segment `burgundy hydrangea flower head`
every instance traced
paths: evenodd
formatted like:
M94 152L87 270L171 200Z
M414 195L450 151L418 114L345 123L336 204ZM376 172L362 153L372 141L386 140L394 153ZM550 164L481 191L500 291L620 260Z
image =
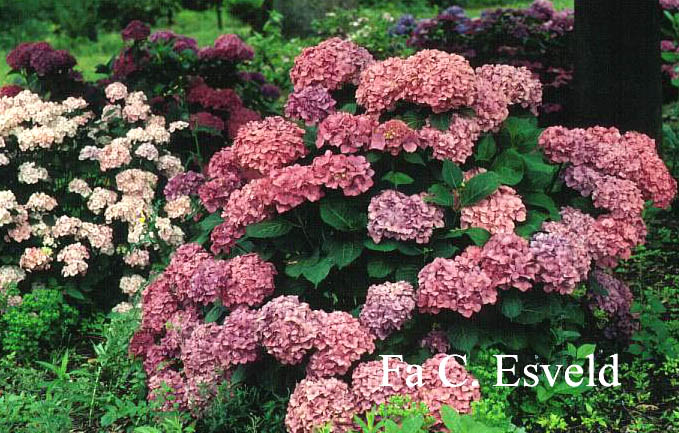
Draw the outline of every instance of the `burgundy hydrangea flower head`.
M497 299L497 291L493 286L490 278L479 265L481 256L481 249L477 247L468 247L464 252L453 259L437 258L432 262L421 269L418 275L419 288L417 292L417 304L420 311L438 314L443 308L456 311L466 317L471 317L474 313L479 312L484 304L494 304Z
M441 422L440 409L445 405L450 406L459 413L464 414L471 412L471 403L481 398L479 382L461 365L453 358L447 359L444 369L445 376L450 383L463 385L455 387L447 386L443 383L440 373L441 364L446 358L447 354L437 354L422 365L423 371L423 384L418 390L418 400L424 402L435 417Z
M195 195L198 191L199 187L205 182L205 175L192 171L188 171L183 173L179 173L169 180L164 189L164 194L167 200L173 200L186 195Z
M415 152L418 148L422 147L418 133L412 129L403 121L397 119L393 119L379 125L373 133L369 148L377 150L389 152L392 156L396 156L402 151L410 153Z
M311 164L316 181L328 188L333 189L342 189L345 196L357 196L369 190L374 184L372 178L374 171L365 157L352 155L336 155L328 150L324 155L316 157Z
M286 120L279 116L272 116L258 122L250 122L239 130L232 148L240 166L249 169L255 170L263 174L268 174L273 168L280 168L289 164L306 155L307 151L303 141L304 130L293 123Z
M23 88L17 85L7 85L0 87L0 98L5 97L14 97L24 90Z
M349 41L342 40L338 38L331 38L315 46L306 48L295 58L294 65L290 72L290 77L296 91L297 90L314 85L319 85L331 91L339 89L345 84L358 84L359 75L364 68L374 61L372 55L365 49Z
M389 386L382 386L384 374L383 361L379 360L360 363L354 370L352 374L351 388L356 407L358 413L365 413L373 407L385 403L393 396L398 395L415 397L416 392L416 388L409 388L406 383L408 363L395 359L388 359L389 377ZM392 371L398 369L398 372Z
M123 40L126 41L130 40L135 41L140 41L146 39L150 34L150 28L144 23L138 20L133 20L122 30L121 35Z
M131 356L135 357L139 357L143 358L150 347L154 344L155 340L154 334L152 331L145 329L139 329L133 335L128 346L128 351Z
M377 120L373 116L359 115L354 115L344 112L337 112L326 117L320 124L318 128L316 144L317 149L327 145L339 148L342 153L354 153L368 147L372 139L373 130L378 126Z
M290 365L299 364L303 359L307 352L311 350L319 330L315 314L308 304L300 302L296 296L280 296L270 301L261 308L259 322L259 340L269 354L273 356L281 363Z
M303 88L290 94L285 106L285 115L290 118L303 120L308 126L316 124L335 112L336 101L332 97L327 89L319 85L316 85Z
M421 244L428 243L435 229L444 227L444 217L443 210L433 204L425 202L426 193L417 194L409 196L395 190L385 190L371 199L368 209L368 235L378 244L384 238L406 241L413 240Z
M130 75L138 70L134 55L130 47L124 49L116 59L112 67L113 77L116 80L123 80Z
M258 121L262 119L259 113L246 107L241 106L231 110L226 126L229 139L234 139L242 126L252 121Z
M274 278L277 273L276 269L273 264L262 260L257 254L251 253L234 257L227 262L227 273L228 277L227 282L221 294L222 304L232 310L240 306L254 307L262 304L265 299L273 294L275 289L274 282Z
M207 109L226 111L231 111L244 105L237 93L232 89L227 88L223 89L214 89L210 87L201 80L194 80L190 89L187 95L187 101L190 103L196 103Z
M192 129L203 128L214 129L212 130L220 131L224 130L225 126L224 121L220 118L210 113L206 112L199 112L190 115L189 119L189 123Z
M450 343L447 335L444 331L435 329L428 333L421 339L419 344L421 348L425 348L435 354L442 353L447 353L450 349Z
M332 431L343 432L353 427L354 405L353 396L346 383L333 378L311 379L307 378L298 383L290 398L285 419L286 428L289 433L313 433L317 428L330 423L333 427Z
M39 42L35 43L31 42L25 42L19 44L7 54L6 61L12 70L20 70L28 68L30 64L31 55L34 50L42 48L44 50L51 46L46 42Z
M512 233L500 233L492 236L483 247L480 266L490 278L493 286L507 289L511 287L515 287L522 291L530 289L538 271L538 266L529 247L528 241Z
M207 60L219 60L235 62L250 60L254 57L254 51L252 47L245 43L235 34L225 34L218 37L215 41L213 47L205 47L199 51L199 58Z
M7 56L6 60L9 66L14 70L32 69L40 76L45 76L58 73L70 73L76 64L76 60L71 54L64 50L55 50L51 45L46 42L38 42L36 43L23 43L14 48Z
M415 297L415 292L411 284L403 281L393 283L388 282L383 284L370 286L367 293L366 300L359 317L360 323L365 327L371 331L371 333L381 340L385 339L392 333L400 329L404 323L410 319L416 304Z

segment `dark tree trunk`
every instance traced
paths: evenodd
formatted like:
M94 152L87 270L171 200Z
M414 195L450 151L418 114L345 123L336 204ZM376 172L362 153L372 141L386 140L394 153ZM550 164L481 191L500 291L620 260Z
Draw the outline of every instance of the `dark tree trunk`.
M219 30L222 30L223 28L222 9L222 5L223 1L221 0L217 0L215 4L215 8L217 19L217 26Z
M662 89L661 79L660 30L661 11L657 0L575 0L575 30L576 34L575 69L576 100L574 118L579 126L614 126L624 131L635 130L659 138L661 129Z

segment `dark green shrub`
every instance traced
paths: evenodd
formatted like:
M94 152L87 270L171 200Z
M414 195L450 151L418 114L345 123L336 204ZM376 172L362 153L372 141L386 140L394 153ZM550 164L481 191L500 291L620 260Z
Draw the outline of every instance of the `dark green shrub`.
M3 352L16 352L19 357L29 358L36 355L42 350L58 347L68 332L77 322L78 312L66 303L60 291L52 289L37 288L25 296L19 305L10 308L0 317L0 326L2 330L0 336L1 345Z

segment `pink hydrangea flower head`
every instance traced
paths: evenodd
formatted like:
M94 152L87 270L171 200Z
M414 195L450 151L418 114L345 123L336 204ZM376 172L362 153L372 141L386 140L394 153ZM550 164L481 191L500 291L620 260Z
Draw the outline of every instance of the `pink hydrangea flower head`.
M510 102L505 94L493 87L493 84L480 78L476 83L476 95L473 107L476 114L476 122L480 127L482 132L497 132L502 124L509 117L509 111L508 107Z
M272 201L275 206L278 213L284 213L298 206L307 201L314 202L319 200L324 196L320 186L316 181L312 166L291 165L280 169L273 169L269 175L271 188L270 193Z
M594 237L597 242L599 257L598 263L607 266L612 267L621 259L628 259L631 255L633 249L645 242L647 231L645 224L641 216L618 218L608 215L602 215L597 218L594 228Z
M296 296L280 296L270 301L261 308L259 334L259 340L269 353L282 363L289 365L299 364L307 353L314 345L314 341L319 331L315 315L308 304L300 302Z
M149 393L148 397L149 401L159 400L163 402L162 406L162 410L167 411L171 411L176 409L183 410L187 409L187 404L185 396L186 385L186 381L181 373L167 369L150 376L148 382Z
M276 268L272 263L262 260L257 254L249 253L232 258L226 263L227 269L227 281L221 293L221 298L223 305L232 310L240 306L245 306L252 307L260 305L265 299L273 294L275 289L274 279L277 274Z
M464 229L472 227L477 227L487 229L491 234L500 233L513 233L515 226L515 222L522 222L526 220L527 210L520 197L513 188L502 185L494 193L471 206L461 208L460 227Z
M148 330L144 329L138 329L133 335L129 343L128 347L128 351L131 356L136 357L144 357L149 348L154 344L154 333Z
M302 52L296 59L290 73L290 77L296 91L313 85L319 85L331 91L339 89L345 84L358 84L359 75L363 69L374 61L369 52L350 41L342 40L338 38L330 38L315 46L306 48Z
M373 179L374 171L365 157L352 155L336 155L328 150L325 154L314 158L311 165L316 182L330 189L342 189L345 196L357 196L369 190L373 185Z
M330 423L333 427L332 431L341 432L348 431L353 425L352 420L355 412L353 397L346 383L333 378L311 379L307 378L298 383L289 400L285 422L288 433L313 433L320 427Z
M389 111L394 109L397 102L403 99L406 86L406 77L404 71L406 67L406 60L397 57L393 57L383 61L377 62L370 65L361 73L358 87L355 94L356 100L369 114L379 114L385 111Z
M383 361L379 360L366 362L358 364L352 374L351 388L358 413L365 413L373 407L385 403L394 395L407 395L414 397L416 392L413 388L409 388L406 384L406 380L408 364L397 359L388 359L388 366L390 370L388 377L388 382L390 386L382 386L384 374Z
M421 146L419 136L417 132L409 127L405 122L397 119L392 119L380 125L373 133L369 148L371 149L389 152L391 155L396 156L402 151L410 153L414 152Z
M187 377L211 375L223 367L218 364L217 354L223 349L219 344L219 337L222 330L220 325L213 323L201 323L195 327L189 338L185 341L181 348L181 360L183 364L185 373Z
M584 245L569 238L555 233L536 233L530 243L530 248L539 267L539 271L536 276L536 280L543 283L543 288L547 293L556 292L563 294L569 294L574 291L578 283L585 280L589 272L591 257Z
M233 151L230 147L224 147L212 156L208 164L206 171L208 178L213 179L217 178L236 179L240 179L240 175L236 158Z
M417 305L421 312L437 313L444 309L456 311L466 317L471 317L474 313L479 312L484 304L494 304L497 299L497 291L493 286L490 278L479 265L481 250L477 247L468 247L464 252L453 259L438 258L421 269L418 275L419 288L417 292Z
M360 323L366 328L370 330L372 334L381 340L385 339L393 332L399 330L406 321L410 320L416 304L415 297L415 292L411 284L403 281L394 283L388 282L383 284L370 286L367 293L366 300L359 317Z
M451 120L450 126L448 131L442 131L430 126L426 126L419 131L419 135L424 147L428 147L432 149L432 154L436 159L443 160L450 160L457 163L462 164L472 155L476 140L480 137L481 129L476 119L467 118L462 116L454 115Z
M431 352L435 354L442 353L447 353L450 349L450 343L447 335L444 331L435 329L426 334L420 341L419 346L427 349Z
M565 127L559 126L553 126L545 129L539 137L538 142L539 146L550 161L556 163L561 163L570 162L571 158L579 144L584 137L584 130L571 130Z
M304 130L293 123L286 120L279 116L273 116L258 122L250 122L238 131L232 148L237 160L241 167L258 171L263 174L268 174L273 168L280 168L289 164L306 155L307 151L303 141Z
M447 354L437 354L422 365L423 371L423 384L418 391L418 400L424 402L436 418L441 421L440 409L445 405L450 406L459 413L466 414L471 412L471 403L481 398L479 382L461 365L453 358L447 358ZM439 373L442 362L446 362L444 369L446 379L453 384L464 384L457 387L446 386Z
M197 287L198 292L193 291L191 281L203 262L211 258L210 254L199 245L194 243L188 243L179 247L172 256L170 262L165 271L165 275L169 277L172 283L175 295L180 302L188 300L197 299L208 300L212 295L200 293L202 288Z
M373 131L378 125L377 121L372 116L362 115L354 115L344 112L340 112L329 115L321 122L318 128L316 144L318 149L326 145L338 147L342 153L354 153L366 148L370 145L372 137Z
M436 50L422 50L405 60L404 73L406 77L405 81L404 98L409 101L430 107L434 113L439 113L472 105L476 97L476 79L474 71L467 60L460 56Z
M235 107L237 108L232 108L226 125L228 138L233 140L237 135L238 131L246 124L253 121L260 121L261 117L260 114L253 110L246 107Z
M254 56L254 51L252 47L245 43L235 34L222 34L214 42L214 47L223 52L226 57L223 58L235 61L240 61L251 60Z
M290 118L302 120L308 125L315 125L336 111L336 102L332 97L327 89L319 85L316 85L303 88L290 94L285 106L285 115Z
M368 208L368 223L367 228L369 236L378 244L383 238L394 239L404 241L414 240L422 245L428 243L434 229L444 227L444 217L442 209L430 203L425 202L426 193L409 196L395 190L385 190L378 195L372 198Z
M528 241L512 233L499 233L492 236L484 246L482 250L481 267L487 275L491 278L493 286L504 288L515 287L522 291L530 289L538 271L538 267L529 247Z
M171 290L171 282L169 276L161 275L144 289L142 296L142 318L141 325L142 329L146 329L158 334L164 329L166 323L179 308L179 304Z
M542 99L542 86L539 80L534 77L532 72L527 67L517 67L506 65L492 65L488 64L475 69L477 79L489 83L491 88L500 93L512 104L519 104L525 108L530 109L533 114L537 115Z
M216 300L227 285L229 276L229 269L226 261L208 258L201 261L198 265L190 279L186 296L193 302L200 305L206 305L210 304Z
M348 313L341 311L335 311L331 313L327 313L321 310L315 312L318 329L318 333L314 341L314 346L317 350L311 357L307 369L307 375L314 377L326 377L345 374L351 368L352 364L360 359L363 354L371 353L375 350L374 337L368 329L362 326L359 320L353 317Z
M232 192L238 188L241 184L240 179L221 177L219 178L212 179L200 185L197 192L201 202L208 212L212 213L226 206Z

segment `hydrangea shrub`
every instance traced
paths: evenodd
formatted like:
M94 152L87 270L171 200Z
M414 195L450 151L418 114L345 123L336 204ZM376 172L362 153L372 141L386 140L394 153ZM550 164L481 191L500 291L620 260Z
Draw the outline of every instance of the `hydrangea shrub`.
M466 387L446 388L438 379L437 370L448 351L469 351L482 342L539 353L552 342L544 323L552 319L577 321L583 315L572 295L593 276L612 290L593 293L591 302L606 306L614 320L629 313L628 293L609 280L608 270L645 240L642 212L646 203L665 208L675 196L677 185L658 156L652 138L611 128L569 129L557 126L541 132L534 124L543 91L527 68L488 64L474 69L463 56L427 49L412 56L375 61L366 50L352 43L334 38L302 51L290 73L295 88L285 107L290 119L272 117L247 123L238 131L233 146L215 153L203 175L194 175L172 197L192 200L197 195L210 215L203 221L213 228L209 237L179 247L166 270L143 291L142 324L130 344L130 353L143 359L153 397L165 384L175 392L175 405L199 413L219 382L236 374L262 386L293 390L285 423L288 431L309 433L330 422L338 432L350 429L353 416L400 393L427 404L439 421L444 404L466 414L480 397L478 384L463 366L451 361L446 366L450 378L468 379ZM403 354L402 373L407 363L422 365L423 383L409 388L397 373L392 389L378 386L383 371L377 354Z
M119 286L124 294L132 295L144 285L151 263L185 241L181 223L192 211L192 203L186 200L170 201L161 207L162 189L168 180L184 170L181 160L167 150L173 139L189 125L185 122L167 123L163 117L153 115L143 92L129 92L122 83L113 83L106 88L108 103L99 117L94 114L84 99L70 97L61 102L46 101L28 91L0 98L0 171L3 180L0 195L0 235L4 238L0 249L4 263L0 270L0 288L4 289L15 283L22 290L40 282L66 288L66 293L81 300L88 295L105 305L120 298ZM130 304L120 304L119 309L130 309Z
M131 89L144 92L149 96L154 112L164 115L172 120L182 120L189 121L193 129L232 138L240 126L248 121L261 119L258 112L271 112L281 92L275 85L269 84L261 73L248 71L244 67L254 56L254 50L234 34L225 34L218 37L211 46L199 47L195 39L167 30L161 30L151 33L150 28L140 21L133 21L120 33L125 44L122 51L111 60L108 66L100 68L110 73L110 79L124 83ZM213 147L222 147L220 142Z

